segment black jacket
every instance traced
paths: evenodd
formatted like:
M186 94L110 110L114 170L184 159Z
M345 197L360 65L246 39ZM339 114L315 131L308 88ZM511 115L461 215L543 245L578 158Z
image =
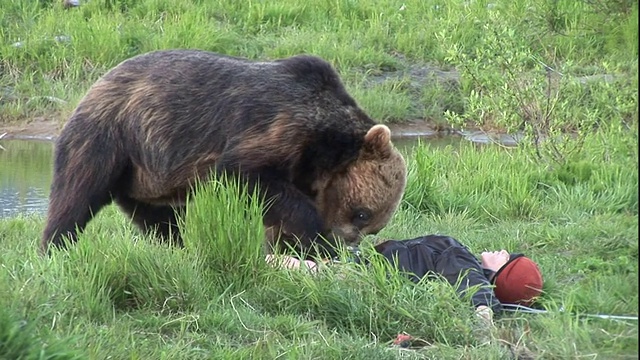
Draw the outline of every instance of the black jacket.
M487 269L483 269L479 261L465 246L455 239L447 236L428 235L414 239L402 240L388 240L375 246L376 251L380 253L402 272L407 274L413 282L417 282L429 274L435 273L441 275L452 285L457 287L457 292L462 296L471 287L480 285L479 289L474 293L471 300L474 307L485 305L491 308L496 312L501 310L502 306L492 290L489 278L493 272ZM356 256L357 263L363 261L360 257Z

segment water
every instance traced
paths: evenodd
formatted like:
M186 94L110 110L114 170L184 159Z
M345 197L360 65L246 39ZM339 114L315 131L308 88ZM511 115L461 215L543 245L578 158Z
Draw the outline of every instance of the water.
M52 177L52 154L53 146L52 142L45 141L2 140L0 146L0 218L21 215L42 214L46 212L48 200L49 188Z
M52 177L53 142L49 141L25 140L1 140L0 145L0 219L22 215L43 215L47 212L49 188ZM456 144L462 141L460 137L452 136L440 137L430 136L420 138L432 145L445 146L451 144ZM394 143L402 152L407 153L414 147L420 137L412 136L401 138L394 138Z

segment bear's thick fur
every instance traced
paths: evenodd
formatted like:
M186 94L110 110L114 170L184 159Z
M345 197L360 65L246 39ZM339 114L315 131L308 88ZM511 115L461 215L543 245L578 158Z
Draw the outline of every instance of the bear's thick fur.
M238 176L252 188L257 185L270 204L264 214L264 226L298 239L300 248L331 245L336 237L350 243L357 243L363 235L377 232L384 227L399 204L406 182L406 163L391 142L389 128L374 123L347 93L334 69L321 58L303 55L267 62L251 61L198 50L165 50L139 55L121 63L96 82L77 106L56 142L54 169L47 222L40 249L45 253L51 245L64 246L63 236L72 242L96 213L113 200L144 230L153 231L174 243L182 244L176 222L195 179L212 173Z

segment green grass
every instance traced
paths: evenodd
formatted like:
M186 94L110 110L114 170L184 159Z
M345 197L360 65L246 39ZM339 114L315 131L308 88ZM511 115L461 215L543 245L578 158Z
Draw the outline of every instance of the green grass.
M0 18L0 124L33 119L42 116L64 122L68 114L93 82L110 68L129 57L148 51L169 48L196 48L256 59L270 59L308 53L324 57L338 68L348 88L366 111L382 123L422 119L440 124L523 129L522 122L534 122L551 98L557 105L551 112L551 128L593 127L594 122L637 122L638 1L622 0L613 2L580 0L492 1L416 0L380 1L326 0L305 4L292 0L268 1L241 1L97 0L84 2L79 8L64 10L59 0L39 1L15 0L1 2ZM553 94L547 94L545 68L562 75L555 85Z
M538 163L526 148L507 149L494 146L478 149L469 143L441 148L422 143L406 157L410 171L407 193L391 223L377 236L364 239L365 252L373 242L389 238L409 238L432 233L447 234L462 240L473 252L503 248L526 253L540 264L545 282L541 305L550 310L549 314L506 314L496 319L497 330L493 335L480 332L468 299L459 299L450 285L437 281L415 285L375 260L372 268L353 266L334 267L317 276L301 272L269 269L262 261L263 249L259 202L238 202L238 185L219 182L203 186L192 200L183 226L186 248L169 248L141 235L114 206L106 208L90 223L77 245L67 252L56 252L48 259L35 254L43 222L41 217L22 217L0 220L0 267L0 358L38 358L193 359L226 358L418 359L435 358L509 359L511 351L537 358L634 358L638 352L638 322L588 318L584 314L638 315L638 149L630 142L618 141L630 135L610 129L589 138L579 156L563 165ZM411 351L388 346L399 332L406 332L425 341L427 345Z

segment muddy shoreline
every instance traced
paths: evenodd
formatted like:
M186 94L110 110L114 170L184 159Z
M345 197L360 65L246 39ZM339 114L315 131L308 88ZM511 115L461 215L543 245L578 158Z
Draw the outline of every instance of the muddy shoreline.
M36 118L27 122L14 122L6 124L0 124L0 138L4 140L34 140L53 141L57 136L61 128L57 120L53 119L40 118Z
M415 138L425 138L429 139L433 138L460 137L475 143L485 144L488 143L498 143L504 146L515 146L522 136L517 135L512 135L493 132L488 132L478 129L462 130L458 130L451 128L444 128L425 121L409 121L402 123L396 123L388 124L392 132L393 139L402 139L409 140ZM62 128L62 124L58 120L52 119L38 118L28 122L18 123L4 124L0 126L0 141L5 140L22 140L45 141L54 141Z
M37 140L54 141L62 127L57 120L49 119L39 118L28 122L22 123L8 124L0 126L0 135L4 135L1 139L10 140L8 139L23 140ZM393 137L405 138L410 137L434 137L459 134L459 132L453 129L448 129L444 130L438 129L434 125L424 121L407 121L409 122L396 124L388 124L392 131Z

